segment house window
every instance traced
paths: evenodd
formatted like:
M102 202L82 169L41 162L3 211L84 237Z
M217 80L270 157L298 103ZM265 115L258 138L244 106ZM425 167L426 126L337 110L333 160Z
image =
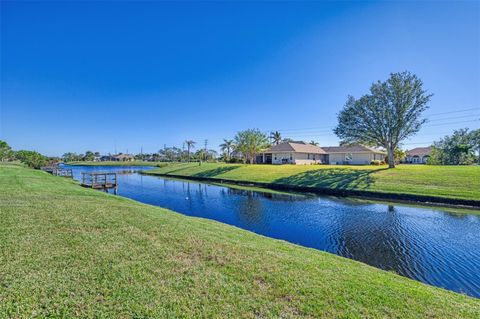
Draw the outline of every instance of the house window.
M307 154L307 159L310 159L310 154Z
M277 157L275 155L274 160L277 160Z
M290 156L290 160L294 159L293 158L291 153Z
M345 161L351 161L353 157L353 154L351 153L347 153L349 154L345 154Z
M313 160L317 159L315 158L315 154L313 154Z

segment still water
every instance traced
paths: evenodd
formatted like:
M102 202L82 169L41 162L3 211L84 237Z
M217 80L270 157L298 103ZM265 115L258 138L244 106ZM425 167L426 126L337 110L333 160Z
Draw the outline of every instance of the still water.
M207 218L236 226L256 233L329 252L366 263L375 267L395 272L401 275L433 285L480 298L480 214L454 213L445 208L419 207L323 196L288 193L260 192L198 182L140 175L135 171L149 169L151 167L104 167L72 166L75 178L80 179L81 172L94 171L106 171L119 172L118 179L119 183L118 194L142 202L167 208L186 215Z

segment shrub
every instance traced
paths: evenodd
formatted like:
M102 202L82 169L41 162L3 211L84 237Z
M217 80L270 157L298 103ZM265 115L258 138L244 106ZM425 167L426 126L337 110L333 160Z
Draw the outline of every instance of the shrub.
M372 165L384 165L385 163L384 161L380 160L373 160L369 163Z
M30 167L35 168L39 168L46 165L47 161L47 157L39 153L34 151L20 150L15 153L15 157L23 163Z
M230 163L243 163L243 160L236 158L229 158L231 159L227 162Z

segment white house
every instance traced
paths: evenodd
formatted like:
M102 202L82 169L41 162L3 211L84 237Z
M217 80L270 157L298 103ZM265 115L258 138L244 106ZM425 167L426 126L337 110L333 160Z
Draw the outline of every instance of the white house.
M369 164L374 160L385 160L387 153L384 151L377 149L360 145L355 145L351 146L345 146L323 147L322 148L328 155L328 164L336 164L340 165L343 164L347 165L352 164L356 165Z
M430 156L432 149L431 147L420 147L412 149L406 152L406 163L415 164L423 164L427 163L428 159Z
M263 153L256 156L256 163L273 164L320 164L328 162L328 157L325 151L320 147L302 142L284 142L271 147Z

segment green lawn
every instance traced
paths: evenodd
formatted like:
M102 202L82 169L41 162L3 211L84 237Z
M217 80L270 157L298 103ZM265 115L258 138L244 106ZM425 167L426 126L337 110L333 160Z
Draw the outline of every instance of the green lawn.
M65 163L69 165L88 166L159 166L159 167L167 165L165 162L159 162L137 161L104 161L100 162L86 161L78 161L74 162L71 162Z
M385 166L362 166L320 165L255 165L202 163L201 167L196 163L186 163L184 164L173 164L146 172L150 174L170 174L187 177L191 176L196 177L218 178L227 180L299 186L304 187L370 191L386 193L433 196L445 198L473 200L480 200L480 166L441 166L419 165L400 165L393 169L389 169Z
M81 187L71 180L16 166L0 166L0 318L21 317L61 317L164 318L168 317L239 318L321 317L354 318L480 318L480 300L426 285L338 256L264 237L230 226L208 220L184 216L167 210Z

